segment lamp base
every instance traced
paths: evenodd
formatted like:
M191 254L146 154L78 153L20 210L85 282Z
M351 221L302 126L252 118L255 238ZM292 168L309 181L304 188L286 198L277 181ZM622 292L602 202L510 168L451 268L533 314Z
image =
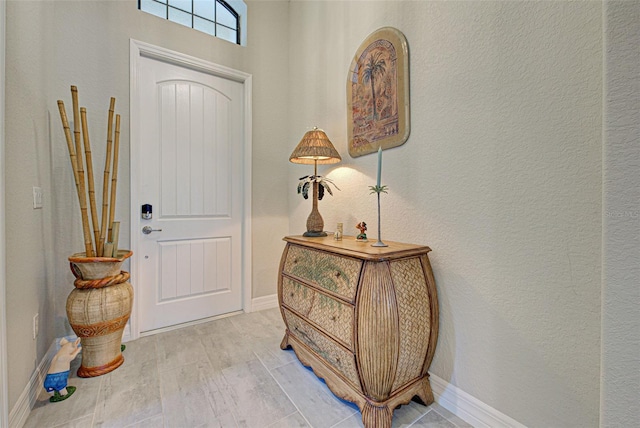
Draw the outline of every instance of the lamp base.
M307 231L302 235L305 237L324 237L328 236L326 232L322 231L319 232Z

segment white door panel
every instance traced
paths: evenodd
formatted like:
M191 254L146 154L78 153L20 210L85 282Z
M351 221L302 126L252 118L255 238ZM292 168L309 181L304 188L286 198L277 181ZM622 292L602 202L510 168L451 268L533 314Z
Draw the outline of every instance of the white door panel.
M138 239L138 299L140 331L143 332L235 311L242 309L242 278L243 164L243 85L237 82L150 58L141 57L139 64L140 152L143 158L139 173L139 200L136 209L146 203L153 205L153 219L147 220L139 219L139 230L150 225L155 231L147 235L140 233L133 239Z

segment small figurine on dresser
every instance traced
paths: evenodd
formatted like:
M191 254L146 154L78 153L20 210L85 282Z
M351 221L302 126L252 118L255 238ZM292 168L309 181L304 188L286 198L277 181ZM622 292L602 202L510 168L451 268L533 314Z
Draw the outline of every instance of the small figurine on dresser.
M357 224L356 227L361 232L356 236L356 240L364 242L367 241L366 230L367 230L367 226L365 222L364 221Z
M57 402L62 401L70 397L75 391L77 387L71 386L67 386L70 369L70 364L82 349L79 345L80 343L80 338L73 342L70 342L63 337L60 341L60 349L53 358L44 382L44 387L46 391L53 394L49 400L51 402Z

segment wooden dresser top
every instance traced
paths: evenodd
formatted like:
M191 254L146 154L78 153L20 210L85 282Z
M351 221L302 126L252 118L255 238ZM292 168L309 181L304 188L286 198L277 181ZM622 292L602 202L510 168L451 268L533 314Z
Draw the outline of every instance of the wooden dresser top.
M373 247L372 245L378 239L371 239L365 242L357 241L354 236L343 236L342 241L336 241L331 235L326 237L318 237L288 236L282 239L287 242L338 254L357 258L365 260L372 260L376 261L389 260L427 253L432 250L426 246L388 241L383 241L389 247Z

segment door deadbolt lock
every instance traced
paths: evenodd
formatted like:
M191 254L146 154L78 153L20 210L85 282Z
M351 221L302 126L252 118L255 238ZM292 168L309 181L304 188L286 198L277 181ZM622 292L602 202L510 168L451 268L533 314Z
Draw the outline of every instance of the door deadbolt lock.
M147 220L153 219L152 218L152 205L148 204L143 204L141 207L141 218Z
M154 229L150 226L144 226L142 229L142 231L143 233L148 235L149 234L152 232L160 232L163 230L161 229Z

